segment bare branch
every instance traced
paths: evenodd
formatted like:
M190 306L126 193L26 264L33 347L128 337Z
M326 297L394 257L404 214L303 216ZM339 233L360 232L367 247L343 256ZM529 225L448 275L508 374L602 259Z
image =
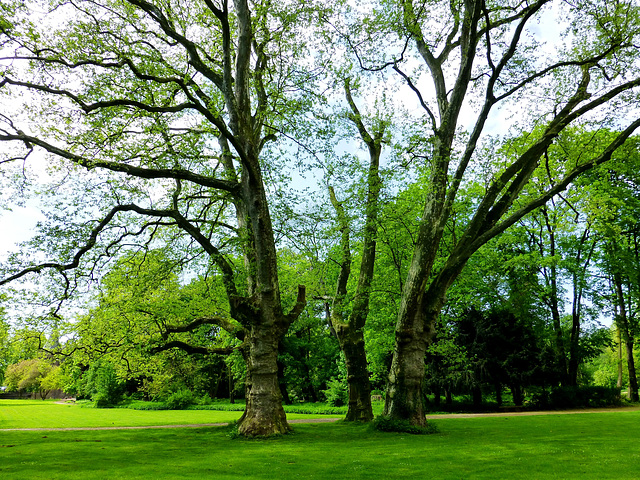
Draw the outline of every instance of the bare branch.
M238 196L240 187L237 182L213 178L177 168L169 169L155 169L138 167L124 163L89 159L53 145L38 138L22 133L14 134L10 134L0 135L0 141L20 141L34 145L40 146L49 152L73 162L88 169L101 168L141 178L151 179L170 178L188 181L200 185L225 191Z

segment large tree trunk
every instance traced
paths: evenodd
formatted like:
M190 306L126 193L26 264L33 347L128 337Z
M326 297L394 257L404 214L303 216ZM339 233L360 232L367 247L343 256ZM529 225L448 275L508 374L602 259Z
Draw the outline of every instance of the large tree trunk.
M347 373L348 391L348 410L345 421L357 421L368 422L372 420L373 416L371 400L371 389L362 329L357 330L346 324L338 325L338 327L336 331L345 360Z
M236 301L232 299L232 314L248 330L244 341L248 344L245 358L247 365L247 395L245 412L239 423L239 433L246 436L265 436L285 433L290 430L283 407L278 374L278 346L291 323L300 315L305 303L305 289L300 285L296 305L290 314L283 315L277 269L277 257L271 220L258 157L257 142L247 141L245 151L249 153L245 162L241 183L243 201L239 207L242 213L240 217L247 218L247 242L245 246L245 257L250 267L248 278L248 296Z
M431 309L431 315L427 318L415 312L414 321L410 323L399 320L397 325L392 364L390 369L385 401L384 415L394 419L407 420L413 425L422 426L426 425L423 390L423 384L425 373L425 357L428 340L433 336L433 328L440 309ZM425 328L429 329L425 333Z
M248 436L266 436L286 433L290 430L282 404L282 397L279 386L277 361L279 336L273 327L269 325L257 325L249 331L247 362L247 378L249 385L247 390L246 407L245 411L239 422L239 433Z
M396 419L408 420L411 424L421 426L426 425L422 386L424 378L424 360L426 349L426 341L417 336L405 335L400 340L397 331L392 363L389 375L389 381L386 393L384 412L386 416Z
M419 242L415 252L404 289L395 332L395 339L392 363L389 374L384 411L384 415L396 419L408 420L413 425L422 426L426 425L423 391L422 387L425 374L425 355L428 344L435 337L435 325L445 300L445 295L453 280L458 276L469 257L460 255L456 252L452 253L444 267L430 285L428 291L424 291L426 281L425 268L430 272L431 266L425 259L434 260L435 252L430 255L424 243Z

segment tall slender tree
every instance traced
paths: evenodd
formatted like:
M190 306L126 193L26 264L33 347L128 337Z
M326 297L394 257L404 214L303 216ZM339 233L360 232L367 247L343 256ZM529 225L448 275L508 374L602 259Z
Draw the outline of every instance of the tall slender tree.
M372 129L367 129L362 115L354 100L349 80L344 83L346 97L350 110L347 117L354 123L369 152L369 164L366 174L366 188L364 204L364 218L361 263L355 292L349 310L346 306L349 300L348 284L351 274L352 256L350 235L352 228L343 204L339 201L333 186L328 187L330 200L335 210L341 236L340 245L341 257L336 289L331 306L331 321L345 358L348 387L348 409L346 421L369 421L373 419L371 400L371 389L365 347L364 329L368 315L374 273L378 224L379 199L381 187L380 160L385 132L385 123L379 118Z

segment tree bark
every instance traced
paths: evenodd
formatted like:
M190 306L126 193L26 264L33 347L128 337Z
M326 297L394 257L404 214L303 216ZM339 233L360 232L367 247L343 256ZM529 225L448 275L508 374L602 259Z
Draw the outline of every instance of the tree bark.
M351 271L350 226L342 204L338 200L332 187L329 188L330 200L336 212L342 235L340 244L342 252L338 282L331 312L331 322L345 358L348 387L348 410L345 420L367 422L373 420L373 413L371 401L371 388L365 346L364 329L369 311L370 296L375 264L376 250L377 224L381 183L379 168L383 137L385 129L384 122L379 122L372 136L366 128L359 110L353 99L349 81L345 80L345 96L351 110L349 118L356 126L369 151L369 167L367 175L367 188L365 206L364 238L361 264L351 314L344 313L347 293L347 284Z
M588 246L587 241L590 235L589 226L586 227L581 237L578 250L576 257L576 265L573 274L573 292L572 315L572 324L569 341L568 383L571 387L578 385L578 371L581 360L580 356L579 347L581 325L582 299L586 274L589 265L595 248L595 241L591 242L589 249L585 252L584 248ZM580 263L584 252L585 254L584 263Z
M618 306L617 327L625 343L627 364L629 380L628 397L630 401L636 402L640 401L640 397L638 389L638 384L635 366L635 362L633 353L635 340L634 336L630 328L627 313L626 303L625 301L621 275L617 272L613 275L616 292L616 297Z
M290 430L282 404L282 397L278 380L278 369L277 362L279 335L270 325L258 325L250 329L248 341L247 374L249 381L249 387L247 391L246 408L240 421L238 430L240 434L253 437L288 433Z
M553 327L555 334L555 342L558 367L560 372L561 384L565 386L568 382L568 368L564 342L564 337L561 324L558 295L558 285L557 281L558 277L556 261L553 261L550 266L550 273L548 279L550 290L547 300L552 316ZM544 218L549 237L549 255L555 258L556 252L555 232L548 215L547 208L543 207L541 211Z

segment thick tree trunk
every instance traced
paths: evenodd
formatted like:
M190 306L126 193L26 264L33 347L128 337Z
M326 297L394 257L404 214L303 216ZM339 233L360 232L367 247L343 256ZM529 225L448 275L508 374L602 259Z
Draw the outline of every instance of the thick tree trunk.
M236 318L247 330L245 341L247 345L245 359L247 366L247 377L246 410L239 423L239 433L246 436L266 436L290 432L283 406L278 374L278 346L289 326L305 307L305 287L299 287L297 304L289 315L283 315L277 269L277 257L271 220L258 157L258 150L255 141L246 143L247 158L242 177L242 216L247 219L247 241L244 253L250 266L248 284L248 296L239 300L230 299L233 306L232 311Z
M408 325L404 322L399 321L396 327L396 337L390 369L384 408L385 415L398 420L408 420L412 425L425 426L426 422L422 387L425 373L425 356L427 348L427 336L424 331L425 323L424 319L419 317ZM428 325L434 325L430 321Z
M249 384L246 401L246 409L239 423L239 433L248 436L267 436L275 434L283 434L290 431L282 404L282 398L278 378L278 367L277 363L279 335L272 326L256 325L250 330L248 341L247 368L247 376Z
M428 291L424 291L426 280L424 269L425 265L420 263L420 258L434 258L421 255L426 252L417 246L404 290L396 327L394 349L387 388L384 415L396 419L408 420L413 425L422 426L426 425L422 388L425 374L425 356L428 343L435 337L435 325L445 299L445 294L451 283L461 271L468 257L464 258L452 254L449 261L430 285Z
M373 419L373 414L371 400L371 390L365 350L364 345L364 338L362 330L354 330L351 325L344 324L338 326L337 332L341 348L344 354L347 372L348 392L348 410L345 421L357 421L368 422Z
M389 375L385 402L384 415L394 419L407 420L413 425L426 426L422 387L425 373L425 357L428 340L433 337L435 323L441 306L438 302L426 311L423 303L426 299L425 287L435 254L429 242L420 239L433 235L442 235L429 228L424 222L420 230L411 265L405 283L395 331L394 351Z
M391 368L389 374L389 381L386 393L384 414L395 419L409 420L412 425L425 426L426 422L423 400L423 392L422 388L425 371L425 356L427 343L424 334L413 335L409 332L400 332L396 331L396 340Z

